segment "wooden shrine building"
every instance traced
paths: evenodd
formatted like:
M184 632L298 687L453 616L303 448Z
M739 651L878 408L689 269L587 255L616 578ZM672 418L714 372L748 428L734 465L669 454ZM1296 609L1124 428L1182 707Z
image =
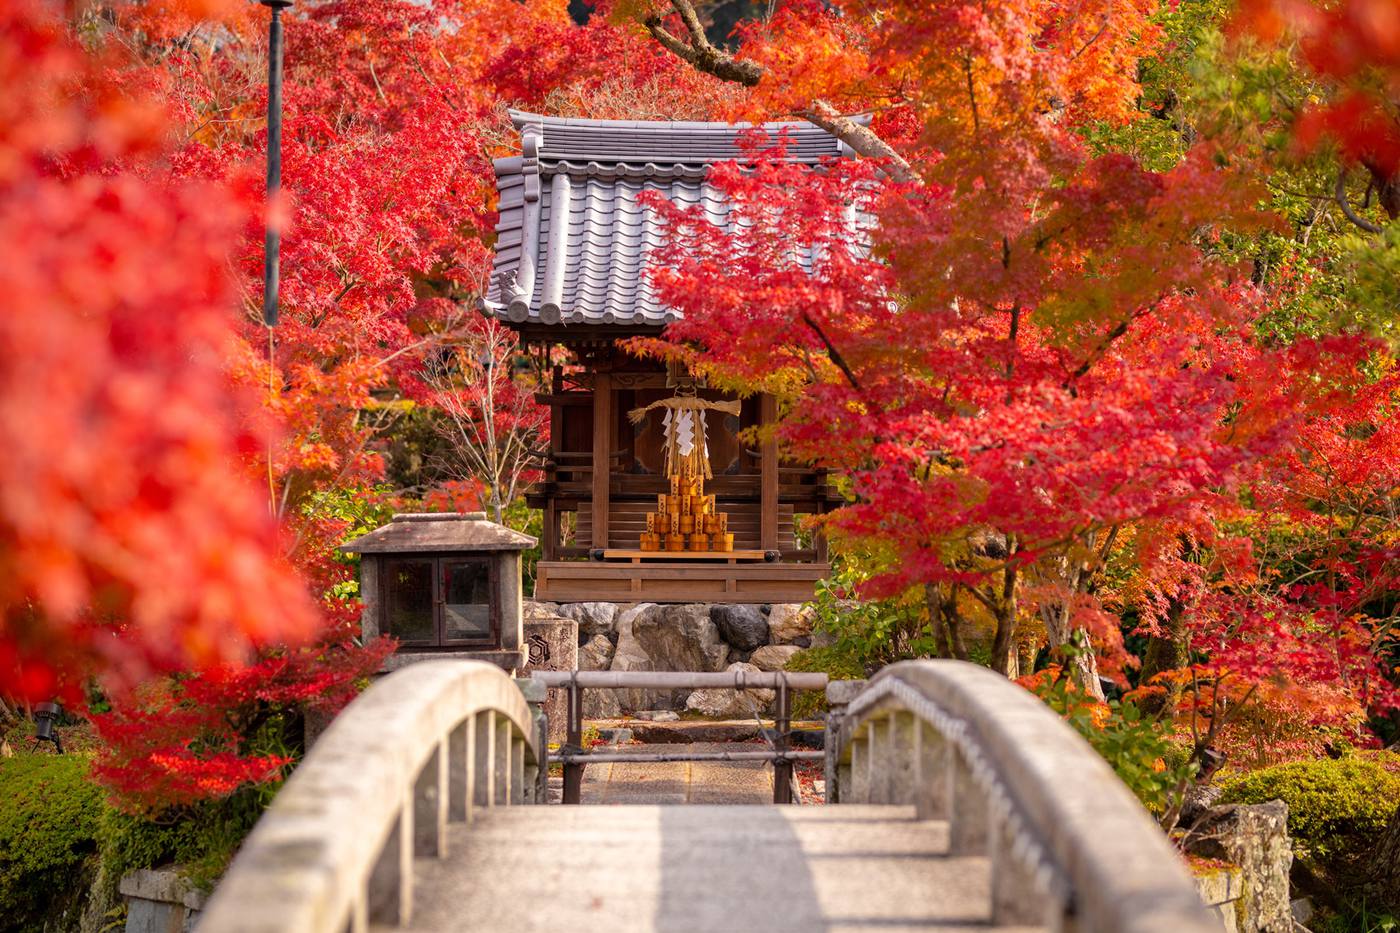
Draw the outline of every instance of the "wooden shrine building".
M527 492L528 502L545 513L534 598L553 601L790 602L811 598L815 582L828 575L824 543L799 533L798 517L825 512L839 502L822 472L786 463L773 443L751 450L737 437L741 430L774 419L774 400L767 396L740 399L724 396L657 362L637 359L617 346L618 339L657 334L679 315L658 302L647 276L648 257L663 233L654 212L637 204L641 190L659 190L676 202L703 205L712 222L725 223L730 206L704 179L711 163L743 157L739 144L744 127L721 123L614 121L554 118L513 111L522 139L522 155L496 160L500 204L495 264L483 310L517 330L530 353L564 347L572 364L553 366L551 390L538 396L551 410L551 443L542 480ZM787 130L789 158L807 163L850 154L838 140L809 123L768 124L769 134Z

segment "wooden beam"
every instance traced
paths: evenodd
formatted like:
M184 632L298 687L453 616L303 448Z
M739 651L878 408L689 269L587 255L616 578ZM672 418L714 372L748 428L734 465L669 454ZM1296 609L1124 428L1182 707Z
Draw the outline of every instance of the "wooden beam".
M593 413L593 453L591 515L591 548L609 547L608 529L610 470L610 453L612 449L613 396L610 372L599 372L594 374Z
M580 602L589 601L686 603L691 602L727 603L804 602L813 598L816 582L831 573L828 564L767 563L614 563L595 561L539 562L535 598L560 602Z
M765 550L776 549L778 545L778 455L776 440L770 436L763 441L760 454L760 548ZM764 393L759 397L759 420L761 425L768 427L776 423L776 400L772 395Z

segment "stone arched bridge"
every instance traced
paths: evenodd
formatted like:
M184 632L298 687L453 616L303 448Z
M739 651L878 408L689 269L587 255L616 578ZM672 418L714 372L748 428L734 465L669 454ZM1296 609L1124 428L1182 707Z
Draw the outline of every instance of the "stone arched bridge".
M247 840L201 917L199 933L338 933L395 927L436 931L856 931L1011 929L1104 933L1202 933L1219 930L1172 847L1104 762L1055 715L1029 694L988 670L955 661L920 661L892 665L851 696L840 696L827 725L834 806L753 806L603 807L546 805L544 723L519 686L496 667L469 661L433 661L393 673L360 697L324 733Z

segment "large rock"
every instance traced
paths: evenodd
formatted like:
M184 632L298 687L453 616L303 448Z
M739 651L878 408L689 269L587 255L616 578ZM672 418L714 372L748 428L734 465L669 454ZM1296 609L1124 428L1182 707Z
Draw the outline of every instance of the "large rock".
M641 604L618 614L615 624L617 639L616 646L608 670L618 672L654 670L651 659L635 635L635 622L638 617L658 608L655 604ZM614 697L622 710L648 709L654 707L649 702L654 692L629 688L628 690L607 690L609 694Z
M795 645L768 645L756 649L749 658L749 662L760 670L767 672L774 672L784 670L791 657L803 649Z
M608 671L615 652L615 647L607 635L597 634L586 640L578 650L578 671Z
M586 640L597 634L608 634L612 632L619 610L617 604L606 602L585 602L560 605L558 612L561 616L575 620L578 624L579 634L582 639Z
M584 691L583 706L584 720L620 720L628 718L626 712L622 707L622 702L618 691L605 689L589 689Z
M755 605L716 605L709 608L709 617L717 626L724 640L740 651L751 651L769 642L769 621Z
M605 671L609 669L614 655L614 645L606 635L596 634L578 649L578 670L583 671ZM609 719L621 717L622 707L617 690L596 688L583 691L583 714L586 719Z
M635 614L632 620L633 635L651 662L653 671L714 672L723 670L729 655L729 648L721 639L719 630L705 607L700 605L653 605L649 610ZM683 708L689 689L652 692L657 702L651 708Z
M773 701L775 694L773 690L755 689L741 691L729 688L694 690L686 700L686 709L709 717L721 719L746 719L761 716ZM741 670L756 674L760 672L754 665L744 662L736 662L728 666L727 671Z
M815 611L814 607L809 604L784 603L772 605L768 616L769 636L771 643L777 645L794 644L799 638L809 638L812 633Z
M1222 860L1240 868L1243 886L1237 909L1239 933L1289 933L1293 928L1289 879L1292 855L1287 829L1287 805L1278 800L1256 805L1228 805L1211 808L1194 827L1188 849L1191 854Z
M522 604L523 618L527 620L559 617L559 607L557 603L531 600L525 600Z

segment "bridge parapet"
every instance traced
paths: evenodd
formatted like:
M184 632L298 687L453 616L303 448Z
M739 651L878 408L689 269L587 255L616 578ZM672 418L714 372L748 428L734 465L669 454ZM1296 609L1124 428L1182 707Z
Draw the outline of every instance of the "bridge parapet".
M1182 860L1145 810L1097 753L1058 716L1031 694L988 669L958 661L910 661L886 667L853 698L841 695L847 684L830 684L834 704L850 700L844 712L837 711L828 743L836 751L836 802L914 804L923 818L948 820L950 853L988 856L991 862L993 923L1092 933L1216 933L1220 926L1202 903Z
M351 703L321 736L261 818L216 889L199 924L200 933L253 933L294 930L304 933L364 931L372 924L408 925L413 903L413 859L417 856L446 856L448 821L471 821L477 808L543 802L544 722L533 713L521 688L495 665L475 661L440 660L418 663L389 675Z

